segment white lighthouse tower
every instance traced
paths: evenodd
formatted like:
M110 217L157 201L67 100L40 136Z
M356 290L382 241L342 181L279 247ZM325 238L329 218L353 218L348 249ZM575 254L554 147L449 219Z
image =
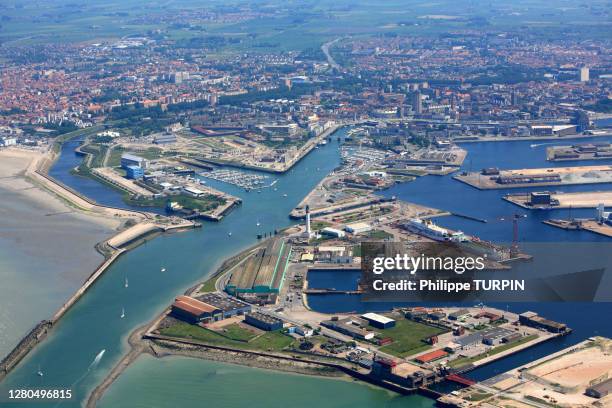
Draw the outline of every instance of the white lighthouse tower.
M313 236L311 228L311 222L309 205L307 205L305 210L306 212L306 219L305 217L306 229L305 234L304 234L306 238L310 238Z

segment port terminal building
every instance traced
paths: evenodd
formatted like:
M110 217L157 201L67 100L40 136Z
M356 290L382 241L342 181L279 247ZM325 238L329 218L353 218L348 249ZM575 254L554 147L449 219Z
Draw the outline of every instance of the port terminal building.
M264 304L275 303L283 283L291 253L291 246L286 243L284 239L271 239L263 246L259 248L236 268L232 273L230 278L225 288L226 292L232 295L256 304Z

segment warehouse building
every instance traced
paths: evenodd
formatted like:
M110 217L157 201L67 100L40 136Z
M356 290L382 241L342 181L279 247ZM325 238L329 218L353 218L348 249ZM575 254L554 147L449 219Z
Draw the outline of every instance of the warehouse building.
M513 339L509 336L512 336L517 333L507 329L498 327L496 328L492 328L486 330L482 337L482 343L487 345L492 346L502 343L504 339Z
M380 329L385 329L390 328L395 326L396 321L390 318L374 313L367 313L361 316L361 317L369 322L370 325Z
M165 134L158 135L154 137L153 143L158 145L165 144L169 144L176 143L177 141L176 135L172 133L163 133Z
M521 339L523 334L516 332L513 333L503 337L501 340L502 343L512 343Z
M357 222L359 223L355 223L346 225L344 229L348 232L352 234L360 234L368 232L372 230L372 228L370 224L362 222Z
M291 252L291 246L287 244L284 239L270 239L265 246L261 247L245 261L234 270L225 289L230 294L258 304L275 303L279 292L282 286Z
M334 330L357 339L369 340L374 338L377 333L369 331L364 327L368 327L368 321L366 320L354 317L350 317L340 320L330 320L321 322L321 326Z
M236 299L219 295L215 293L207 293L197 297L197 299L221 310L223 319L226 319L238 315L244 315L251 312L251 305Z
M452 312L448 314L448 319L451 320L457 320L469 314L469 310L465 309L459 309L459 310Z
M552 321L541 317L535 312L528 311L523 313L519 315L519 320L520 324L541 329L546 330L553 333L561 333L566 331L567 327L565 324Z
M530 195L530 204L533 205L550 205L551 203L551 194L548 192L532 192Z
M415 358L415 361L422 364L433 362L439 360L448 356L448 352L439 349L422 355Z
M282 329L283 325L283 321L275 317L258 312L254 312L246 315L245 318L245 322L249 324L262 330L268 331L272 331Z
M205 192L201 190L194 187L188 186L186 186L182 189L185 194L196 198L201 197L205 195Z
M338 229L333 228L329 227L324 228L320 230L321 235L332 236L338 238L342 238L346 236L345 232Z
M559 174L551 174L541 173L543 174L522 175L518 174L508 175L502 176L501 174L497 179L497 183L502 184L525 184L542 183L561 182L561 178Z
M187 296L178 296L175 300L171 307L171 314L175 317L193 324L202 323L208 323L213 321L222 320L222 310L194 298Z
M122 168L126 170L130 166L135 166L144 169L148 169L148 160L139 156L129 153L124 153L121 157L120 163Z
M577 125L531 125L531 134L539 136L562 136L573 135L577 133Z
M316 258L317 262L330 263L351 263L353 260L353 258L349 248L342 246L319 246L316 250Z
M454 342L459 344L464 347L481 343L492 345L501 342L503 338L510 335L514 333L513 331L502 327L492 327L482 330L478 331L465 335L454 340Z

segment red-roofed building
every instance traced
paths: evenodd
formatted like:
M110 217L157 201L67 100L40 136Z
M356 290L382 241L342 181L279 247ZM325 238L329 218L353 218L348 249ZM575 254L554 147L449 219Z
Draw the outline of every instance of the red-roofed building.
M187 296L178 296L172 306L172 314L179 319L194 323L209 322L219 320L222 318L223 312L222 310L191 297Z
M427 363L438 360L447 356L449 356L447 352L443 350L434 350L433 352L427 353L416 358L415 360L420 363Z

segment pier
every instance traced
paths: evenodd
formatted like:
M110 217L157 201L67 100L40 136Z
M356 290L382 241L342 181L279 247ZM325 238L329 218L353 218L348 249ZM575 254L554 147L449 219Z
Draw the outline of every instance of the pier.
M393 198L371 198L369 199L362 199L356 202L351 202L343 204L324 207L316 209L310 209L310 213L312 217L335 214L341 212L360 208L372 206L372 205L395 201ZM307 196L300 205L290 212L290 219L305 219L305 204L301 204L307 202L308 196Z
M612 238L612 226L605 223L599 223L593 219L572 219L568 220L558 219L551 219L549 220L541 221L545 224L558 228L566 230L583 230L607 237Z
M464 214L460 213L452 212L451 215L462 218L466 219L483 223L487 223L488 222L486 219L482 219L477 217Z

